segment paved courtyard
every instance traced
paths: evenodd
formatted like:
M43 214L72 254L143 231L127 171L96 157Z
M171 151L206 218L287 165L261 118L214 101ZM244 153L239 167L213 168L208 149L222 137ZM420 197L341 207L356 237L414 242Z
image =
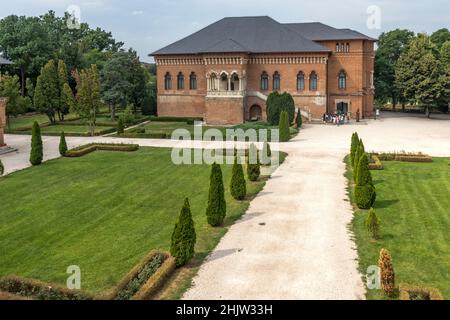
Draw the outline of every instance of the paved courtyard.
M364 287L357 269L357 257L348 227L352 217L352 210L347 198L343 158L348 153L351 134L356 130L364 141L367 151L394 151L423 152L435 156L450 156L450 117L427 119L422 116L400 116L392 114L383 114L381 120L341 126L325 125L306 125L299 135L289 143L280 144L280 148L290 154L285 163L277 169L260 194L253 200L247 213L230 229L207 260L201 267L192 287L185 295L185 299L364 299ZM28 167L29 145L30 137L6 135L6 140L8 144L18 149L18 152L1 156L7 172ZM172 147L180 142L167 140L117 139L108 137L94 138L69 138L67 140L70 147L93 141L138 143L143 146ZM44 137L45 159L58 157L58 137Z

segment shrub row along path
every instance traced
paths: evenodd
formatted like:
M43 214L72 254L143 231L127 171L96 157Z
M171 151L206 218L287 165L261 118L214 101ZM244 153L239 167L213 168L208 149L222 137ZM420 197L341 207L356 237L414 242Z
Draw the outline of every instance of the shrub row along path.
M191 288L183 297L187 299L363 299L365 291L357 266L357 256L348 226L352 217L352 208L347 200L343 158L348 152L352 132L357 131L364 141L368 151L420 151L435 156L450 156L450 119L426 119L422 117L399 117L386 114L381 120L337 127L330 125L306 125L299 135L289 143L280 144L281 149L289 153L285 163L275 171L262 192L252 201L249 209L242 219L233 225L200 269ZM19 149L17 153L1 156L7 172L28 167L30 136L6 135L7 144ZM120 139L108 137L82 138L67 137L69 147L92 142L114 142L137 143L143 146L170 147L177 145L178 141L139 139ZM58 157L58 137L44 137L45 160ZM209 145L197 141L195 147Z

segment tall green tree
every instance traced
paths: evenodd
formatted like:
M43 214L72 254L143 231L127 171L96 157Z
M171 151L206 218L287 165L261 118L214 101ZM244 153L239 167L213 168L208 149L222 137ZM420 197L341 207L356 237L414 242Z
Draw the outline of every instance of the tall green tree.
M445 42L450 41L450 31L446 28L442 28L438 30L431 34L430 39L435 45L438 52L441 49Z
M36 109L40 112L47 115L51 123L56 123L56 116L60 103L60 97L59 82L58 77L57 66L54 60L49 60L42 69L40 75L37 80L34 97L34 104Z
M30 155L30 162L33 166L41 164L43 159L43 146L40 128L38 123L35 121L32 128L31 148Z
M9 131L11 128L10 123L10 119L12 116L14 117L26 111L27 107L32 103L28 97L24 98L20 95L20 91L19 76L7 76L2 76L2 80L0 83L0 97L6 97L8 100L6 104L6 120Z
M388 32L384 32L379 36L378 47L375 56L374 76L375 92L375 97L379 102L384 103L391 100L394 110L399 100L404 100L399 94L398 89L395 84L395 70L398 59L414 36L414 32L402 29L396 29ZM401 101L403 105L405 101Z
M230 191L233 198L238 200L242 200L245 198L246 194L246 183L242 164L238 162L238 161L237 157L235 157L233 166L232 171L232 176L230 184Z
M178 221L175 225L174 230L172 234L170 251L171 255L175 258L177 267L179 267L187 263L191 259L194 254L195 245L196 241L196 233L194 223L192 216L189 202L188 198L186 198L178 219Z
M63 60L59 60L58 63L57 68L58 90L59 102L57 107L57 111L58 117L60 121L64 121L64 116L68 114L69 112L69 106L67 103L67 99L64 92L64 86L69 83L68 82L68 75L66 65Z
M76 99L69 98L70 110L79 115L88 125L91 136L94 136L95 132L96 122L97 117L101 104L100 85L98 72L96 65L91 65L90 68L82 70L77 77L77 95ZM68 94L67 86L66 88L65 93Z
M433 53L435 49L434 45L426 34L419 34L409 45L406 51L403 52L396 65L396 85L407 99L412 100L425 108L426 113L429 117L431 108L437 107L440 101L445 94L445 89L448 85L445 80L444 73L444 69Z
M207 219L208 223L212 226L218 226L222 224L224 219L226 215L226 204L225 200L223 180L221 168L219 164L213 163L211 170L209 191L208 202L206 212Z

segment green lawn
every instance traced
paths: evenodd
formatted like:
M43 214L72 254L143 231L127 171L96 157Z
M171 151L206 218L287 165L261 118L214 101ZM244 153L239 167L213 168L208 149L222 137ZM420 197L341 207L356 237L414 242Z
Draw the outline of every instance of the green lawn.
M434 158L434 163L427 163L383 162L384 170L376 171L371 170L377 193L377 199L374 206L381 223L381 239L375 242L370 240L364 224L368 212L358 210L355 214L352 227L356 237L360 262L361 273L365 275L368 265L377 265L379 250L384 247L388 249L391 253L396 274L396 285L404 282L412 284L439 288L446 299L450 299L450 172L449 159L443 158ZM384 299L383 294L378 290L368 290L368 299Z
M20 128L27 127L31 127L36 120L39 124L44 124L49 122L48 116L40 114L35 114L37 115L22 115L15 118L16 117L10 117L10 122L11 130L14 130ZM65 120L69 120L77 118L78 117L74 114L70 114L65 116Z
M203 259L216 245L226 231L226 226L241 216L247 209L249 201L238 202L232 199L228 190L231 174L231 165L222 165L226 190L227 212L225 227L213 228L207 224L205 213L209 183L210 165L174 165L171 161L171 149L142 148L138 151L129 153L98 151L80 158L61 158L0 178L1 201L0 220L0 251L1 255L0 276L12 274L65 284L67 278L66 269L69 265L80 265L82 276L82 289L97 293L114 285L144 256L153 248L169 249L171 234L185 197L189 197L197 234L196 259ZM261 181L248 184L248 192L253 195L260 191L265 183Z

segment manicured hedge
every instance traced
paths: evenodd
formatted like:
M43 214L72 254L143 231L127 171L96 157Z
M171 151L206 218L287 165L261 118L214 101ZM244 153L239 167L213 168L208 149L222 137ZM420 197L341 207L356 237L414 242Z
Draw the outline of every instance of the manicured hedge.
M43 282L38 280L20 277L13 275L0 278L0 291L6 292L10 294L41 300L93 300L95 297L80 290L72 290L57 284Z
M372 154L379 158L379 160L384 161L395 161L414 162L433 162L432 157L426 154L418 153L417 154L411 153L381 153L379 154Z
M164 122L185 122L189 124L192 123L192 125L194 121L203 121L203 118L199 117L161 117L151 116L150 115L149 120L153 121Z
M94 133L94 136L100 136L111 133L115 132L117 129L114 127L109 127L111 128L104 129ZM65 132L66 137L67 136L82 137L91 137L90 133L87 132L83 133ZM60 132L45 132L41 134L44 136L60 136ZM27 134L31 134L31 131L13 131L8 134L21 134L19 135ZM40 126L40 128L47 127L49 126Z
M372 170L382 170L383 168L383 166L379 158L375 155L371 155L371 161L369 163L369 169Z
M104 295L99 297L101 300L115 300L138 299L144 299L154 294L159 287L175 268L175 261L168 253L157 250L153 250L130 270L114 288ZM155 262L155 259L160 259L162 263L158 264L158 268L144 282L136 292L131 291L129 286L132 281L136 279L143 269L150 264Z
M139 145L133 144L117 144L95 143L91 143L74 148L66 152L65 157L80 157L92 152L99 150L106 151L113 151L130 152L139 150Z
M417 286L412 285L403 283L399 287L399 299L402 300L444 300L444 298L439 290L435 288L429 288Z

